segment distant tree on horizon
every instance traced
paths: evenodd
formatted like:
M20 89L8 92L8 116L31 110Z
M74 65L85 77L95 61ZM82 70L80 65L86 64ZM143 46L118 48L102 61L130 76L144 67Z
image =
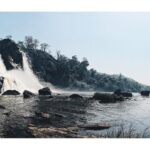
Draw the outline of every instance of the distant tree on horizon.
M25 46L23 41L18 41L18 43L17 43L19 47L19 48L24 49L25 49Z
M50 46L46 43L41 43L40 47L41 45L41 50L45 52L49 47Z
M35 39L34 38L33 43L34 49L37 49L39 45L39 40Z
M33 49L34 47L34 42L33 44L34 41L32 36L25 36L25 47L29 49Z

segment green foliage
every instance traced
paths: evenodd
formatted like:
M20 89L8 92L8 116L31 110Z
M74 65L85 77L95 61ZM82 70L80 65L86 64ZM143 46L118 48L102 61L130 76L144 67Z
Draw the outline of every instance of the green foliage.
M62 88L74 89L83 90L93 90L110 91L114 91L118 89L120 89L123 91L127 91L138 92L147 87L129 78L127 78L120 74L121 75L110 75L99 73L96 70L92 69L88 69L89 63L87 59L85 58L81 61L78 60L77 56L72 56L72 58L68 58L59 52L57 52L57 55L55 59L53 56L46 52L39 50L28 50L27 48L27 53L31 60L32 66L34 71L40 78L44 80Z
M85 58L81 61L78 60L77 56L72 56L72 58L69 58L65 56L58 51L55 59L50 53L46 51L49 45L45 43L41 43L41 49L38 49L39 41L31 36L26 36L24 42L20 41L18 43L19 48L26 52L31 61L30 63L31 63L33 70L38 76L38 77L47 82L50 82L56 86L57 86L70 89L87 90L93 90L110 91L114 91L118 89L120 89L123 91L127 91L138 92L142 90L149 90L150 88L149 86L146 86L139 83L129 78L127 78L120 74L121 75L110 75L102 73L100 73L93 69L88 69L89 63L87 59ZM10 36L7 37L10 38Z

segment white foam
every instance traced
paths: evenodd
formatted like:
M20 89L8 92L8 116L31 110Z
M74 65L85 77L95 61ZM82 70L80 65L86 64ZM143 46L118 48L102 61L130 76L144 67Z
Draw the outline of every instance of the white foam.
M0 76L1 76L5 77L4 81L4 85L3 86L2 91L11 90L16 90L22 93L24 90L28 90L33 92L36 93L42 86L39 81L37 77L34 74L29 65L26 55L23 53L22 52L23 60L23 71L21 68L17 69L15 69L8 71L5 66L1 57L0 55Z

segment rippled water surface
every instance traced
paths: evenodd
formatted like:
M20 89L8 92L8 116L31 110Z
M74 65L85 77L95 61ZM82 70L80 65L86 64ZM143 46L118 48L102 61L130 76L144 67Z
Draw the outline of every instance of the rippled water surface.
M138 132L142 131L146 128L150 127L150 97L142 97L138 94L134 94L134 98L122 102L106 104L102 104L95 100L88 99L92 93L82 93L84 96L87 95L84 99L69 99L66 93L64 95L54 96L53 98L37 97L29 99L23 99L22 97L8 96L10 97L4 96L0 96L0 106L4 106L5 109L0 107L0 137L26 137L31 136L24 133L23 129L27 127L29 124L33 124L39 127L68 127L72 127L78 125L93 124L97 123L98 124L108 124L114 127L123 124L127 125L131 123ZM50 115L50 119L46 120L38 116L40 112ZM91 133L91 131L83 131L78 134L84 134ZM94 131L95 132L99 133L98 131Z

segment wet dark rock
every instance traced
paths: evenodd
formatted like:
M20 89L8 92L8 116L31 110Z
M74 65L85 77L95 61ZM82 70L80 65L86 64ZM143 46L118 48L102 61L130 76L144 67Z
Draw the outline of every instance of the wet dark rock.
M82 99L83 97L77 94L73 94L69 96L70 98L75 99Z
M113 93L119 96L128 97L132 97L133 96L132 93L128 92L123 92L119 89L117 90Z
M2 95L20 95L20 93L18 91L14 90L9 90L5 91Z
M38 117L46 118L50 118L50 115L47 113L39 112L35 112L35 115Z
M4 106L0 105L0 109L6 109Z
M95 93L93 97L93 99L98 100L102 103L113 103L119 101L123 101L124 100L123 96L119 96L115 94L100 93L99 93Z
M41 117L41 112L36 111L35 114L37 117Z
M78 127L85 129L86 130L102 130L111 128L112 127L108 125L104 125L94 124L92 125L82 125Z
M13 126L15 125L10 125L6 127L4 128L6 128L4 132L4 137L9 138L33 138L34 137L30 131L29 132L28 128L23 126L17 125Z
M23 93L23 97L26 98L30 98L34 96L35 96L35 94L29 91L25 90Z
M43 113L41 114L43 118L50 118L50 115L47 113Z
M150 91L141 91L141 95L144 96L149 96L150 95Z
M10 112L4 112L3 114L7 116L10 116Z
M48 87L44 87L46 88L43 88L38 91L39 93L39 95L50 95L51 97L51 93L52 93L50 89Z
M4 81L4 77L1 76L0 79L0 94L2 91L1 90L3 86Z
M47 125L51 124L52 120L51 121L51 117L48 113L38 112L39 111L35 112L35 117L34 115L33 122L36 124L43 125Z
M20 67L21 68L23 68L23 62L22 53L20 52L18 47L16 43L13 41L9 39L3 39L5 40L1 40L0 43L0 53L2 58L7 70L16 69ZM16 65L13 65L14 64Z
M58 118L62 118L66 116L56 113L53 115Z

